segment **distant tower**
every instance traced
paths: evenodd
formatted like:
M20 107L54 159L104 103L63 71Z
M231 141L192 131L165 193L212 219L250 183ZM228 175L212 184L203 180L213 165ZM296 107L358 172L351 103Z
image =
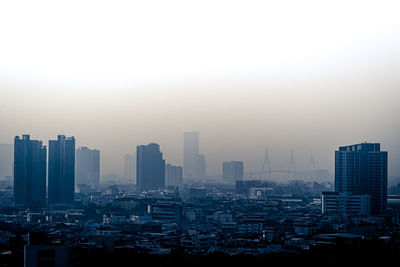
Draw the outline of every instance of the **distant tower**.
M297 173L294 159L294 156L293 149L291 149L291 153L290 160L288 167L288 174L291 178L295 177L296 171Z
M88 185L92 188L96 188L99 184L100 180L100 151L95 149L90 149L86 147L82 147L76 150L75 167L75 178L77 186L82 185Z
M184 140L183 163L183 174L185 179L195 179L204 178L206 174L206 165L205 156L199 154L199 132L184 132Z
M30 135L23 135L22 138L16 136L14 140L14 200L17 205L43 207L46 202L46 151L46 147L42 145L42 141L30 140Z
M227 182L231 184L235 184L237 181L241 181L243 180L244 170L243 166L244 166L243 162L239 161L233 161L229 162L223 162L223 181Z
M183 183L183 178L182 167L180 166L174 166L170 164L166 164L165 167L165 185L168 186L174 186L177 188L182 187Z
M136 175L136 163L135 156L132 154L127 153L124 157L124 175L125 177L131 179L129 180L134 180L134 179Z
M57 140L49 140L49 152L48 159L49 157L48 170L48 198L49 204L70 204L74 202L75 170L75 141L74 137L66 137L63 135L58 135Z
M165 161L162 156L163 156L159 146L160 145L153 143L146 145L141 145L137 146L137 155L136 153L137 161L137 166L136 170L137 184L138 189L143 191L150 190L155 190L161 188L165 186Z
M272 172L271 167L269 162L268 151L267 147L266 146L264 161L262 169L262 172L265 173L266 171L266 167L268 167L268 171L267 174L264 174L264 178L266 178L266 176L268 176L267 179L270 179L271 178L271 174Z

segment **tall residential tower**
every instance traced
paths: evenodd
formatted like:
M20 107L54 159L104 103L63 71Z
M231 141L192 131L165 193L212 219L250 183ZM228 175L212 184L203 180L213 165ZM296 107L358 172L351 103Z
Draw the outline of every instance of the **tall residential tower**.
M74 201L75 169L75 141L74 137L66 137L63 135L58 135L57 140L49 140L48 184L48 198L49 204L70 204Z
M100 179L100 151L95 149L90 149L86 147L82 147L78 149L77 148L76 153L75 176L76 184L79 188L79 185L86 185L91 187L89 188L95 188L99 185Z
M388 158L388 152L380 150L380 143L362 143L353 145L339 147L339 150L335 151L335 191L340 193L345 192L357 195L369 195L371 198L371 213L376 214L381 214L386 211L387 201Z
M161 188L165 186L165 161L163 157L162 153L158 144L152 143L147 145L141 145L137 146L137 165L136 169L137 173L136 175L137 179L137 185L138 189L143 191L150 190L155 190Z
M30 140L30 135L23 135L22 138L16 136L14 140L14 200L17 205L43 207L46 203L46 147L42 145L42 142L37 140Z

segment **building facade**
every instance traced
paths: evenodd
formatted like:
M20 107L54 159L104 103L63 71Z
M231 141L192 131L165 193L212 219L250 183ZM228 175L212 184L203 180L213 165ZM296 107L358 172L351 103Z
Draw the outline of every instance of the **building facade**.
M230 162L223 162L223 181L233 184L236 184L236 181L242 181L244 172L243 171L243 162L239 161L232 161Z
M182 187L183 183L183 178L182 167L180 166L174 166L170 164L166 164L165 167L165 185L168 186Z
M347 214L368 215L371 213L371 197L368 195L354 195L351 193L327 192L322 192L322 213L325 214L333 213L334 214Z
M369 195L371 198L371 214L380 214L385 213L387 204L387 190L388 168L388 152L380 150L380 143L362 143L360 144L339 147L339 150L335 151L335 191L341 193L345 192L357 195Z
M163 157L162 153L158 144L152 143L147 145L141 145L137 146L137 171L136 175L137 179L137 185L138 189L142 191L151 190L155 190L161 188L165 186L165 161Z
M48 184L48 198L49 204L70 204L74 202L75 172L75 141L74 137L66 137L63 135L59 135L57 140L51 140L49 141Z
M14 149L13 144L0 144L0 179L5 179L6 176L12 176L13 174L13 167Z
M86 147L82 147L76 150L75 161L75 174L76 186L85 185L89 186L91 188L97 188L100 182L100 151L95 149L90 149Z
M42 142L37 140L31 140L29 135L23 135L22 138L16 136L14 140L14 202L18 205L42 207L46 205L46 164L47 154L46 147L42 145Z
M125 177L133 181L136 175L136 165L135 156L132 154L127 153L124 157L124 177Z

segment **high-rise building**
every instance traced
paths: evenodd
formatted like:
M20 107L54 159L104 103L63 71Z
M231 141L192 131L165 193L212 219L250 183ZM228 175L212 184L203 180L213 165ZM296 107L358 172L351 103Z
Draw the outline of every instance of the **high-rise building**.
M87 147L82 147L76 150L75 161L75 174L76 186L79 187L79 185L86 185L91 187L89 188L95 188L99 185L100 179L100 151L95 149L90 149Z
M166 186L170 186L181 187L183 184L183 178L182 167L180 166L174 166L170 164L166 164L165 167L165 184Z
M239 161L233 161L229 162L223 162L223 181L234 184L236 184L236 181L242 181L243 179L243 162Z
M134 179L136 175L136 163L135 156L132 154L127 153L124 157L124 177L128 178L128 179L132 180Z
M371 213L376 214L381 214L386 211L387 201L388 158L388 152L380 150L380 143L362 143L353 145L339 147L339 150L335 151L335 191L340 193L345 192L352 193L356 195L369 195L371 198Z
M58 135L57 140L49 140L48 185L48 198L49 204L71 204L74 200L75 172L75 141L74 137L66 137L63 135Z
M14 155L13 146L12 144L0 144L0 180L5 178L7 176L12 176L13 172L13 159Z
M205 159L204 155L199 154L199 132L184 132L184 152L183 167L184 177L187 179L193 179L204 178L206 173L206 166Z
M153 143L146 145L141 145L137 146L137 166L136 170L137 184L138 189L143 191L150 190L155 190L161 188L165 186L165 161L162 156L162 152L160 152L160 148L158 144Z
M37 140L30 140L30 135L23 135L22 138L16 136L14 140L14 200L17 205L33 206L40 207L44 206L46 202L46 147L42 145L42 142Z

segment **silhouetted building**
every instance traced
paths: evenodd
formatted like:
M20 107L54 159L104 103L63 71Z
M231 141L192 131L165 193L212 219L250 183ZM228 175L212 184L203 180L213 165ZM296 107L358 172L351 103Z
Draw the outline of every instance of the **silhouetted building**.
M260 180L237 180L235 186L235 190L237 194L239 194L248 195L251 188L264 186L263 185Z
M387 201L387 189L388 167L388 161L387 163L388 153L385 151L380 151L380 143L363 143L359 144L339 147L339 151L335 151L335 192L348 192L357 195L367 195L371 196L371 212L374 214L381 214L386 211Z
M49 140L49 152L48 175L48 198L49 204L71 204L74 200L75 172L75 141L74 137L66 137L63 135L58 135L58 140Z
M127 153L129 154L125 154L124 159L124 175L125 177L133 180L135 178L136 170L136 163L135 156L131 154Z
M141 191L149 190L153 190L161 188L165 186L165 160L163 160L161 151L158 144L152 143L147 145L141 145L137 146L137 186Z
M37 140L30 140L30 135L23 135L22 138L16 136L14 140L14 200L17 205L36 206L40 207L45 205L46 201L46 147L42 145L42 142Z
M28 236L28 244L24 248L24 266L27 267L53 266L62 267L68 267L79 266L79 262L80 258L79 250L77 244L67 242L61 239L57 240L50 240L45 232L30 232Z
M237 180L238 181L244 180L243 179L243 162L239 161L233 161L229 162L223 162L223 181L235 184Z
M13 146L12 144L0 144L0 180L5 178L7 176L12 176L13 174L13 159L14 155Z
M183 178L182 167L180 166L174 166L170 164L166 164L165 167L165 185L168 186L172 186L181 187L183 184Z
M99 184L100 180L100 151L95 149L90 149L86 147L82 147L76 150L75 176L77 188L80 185L87 185L92 188L96 188Z
M199 155L199 132L184 132L184 151L183 170L185 179L189 179L204 178L206 173L206 166L205 159L204 155Z

